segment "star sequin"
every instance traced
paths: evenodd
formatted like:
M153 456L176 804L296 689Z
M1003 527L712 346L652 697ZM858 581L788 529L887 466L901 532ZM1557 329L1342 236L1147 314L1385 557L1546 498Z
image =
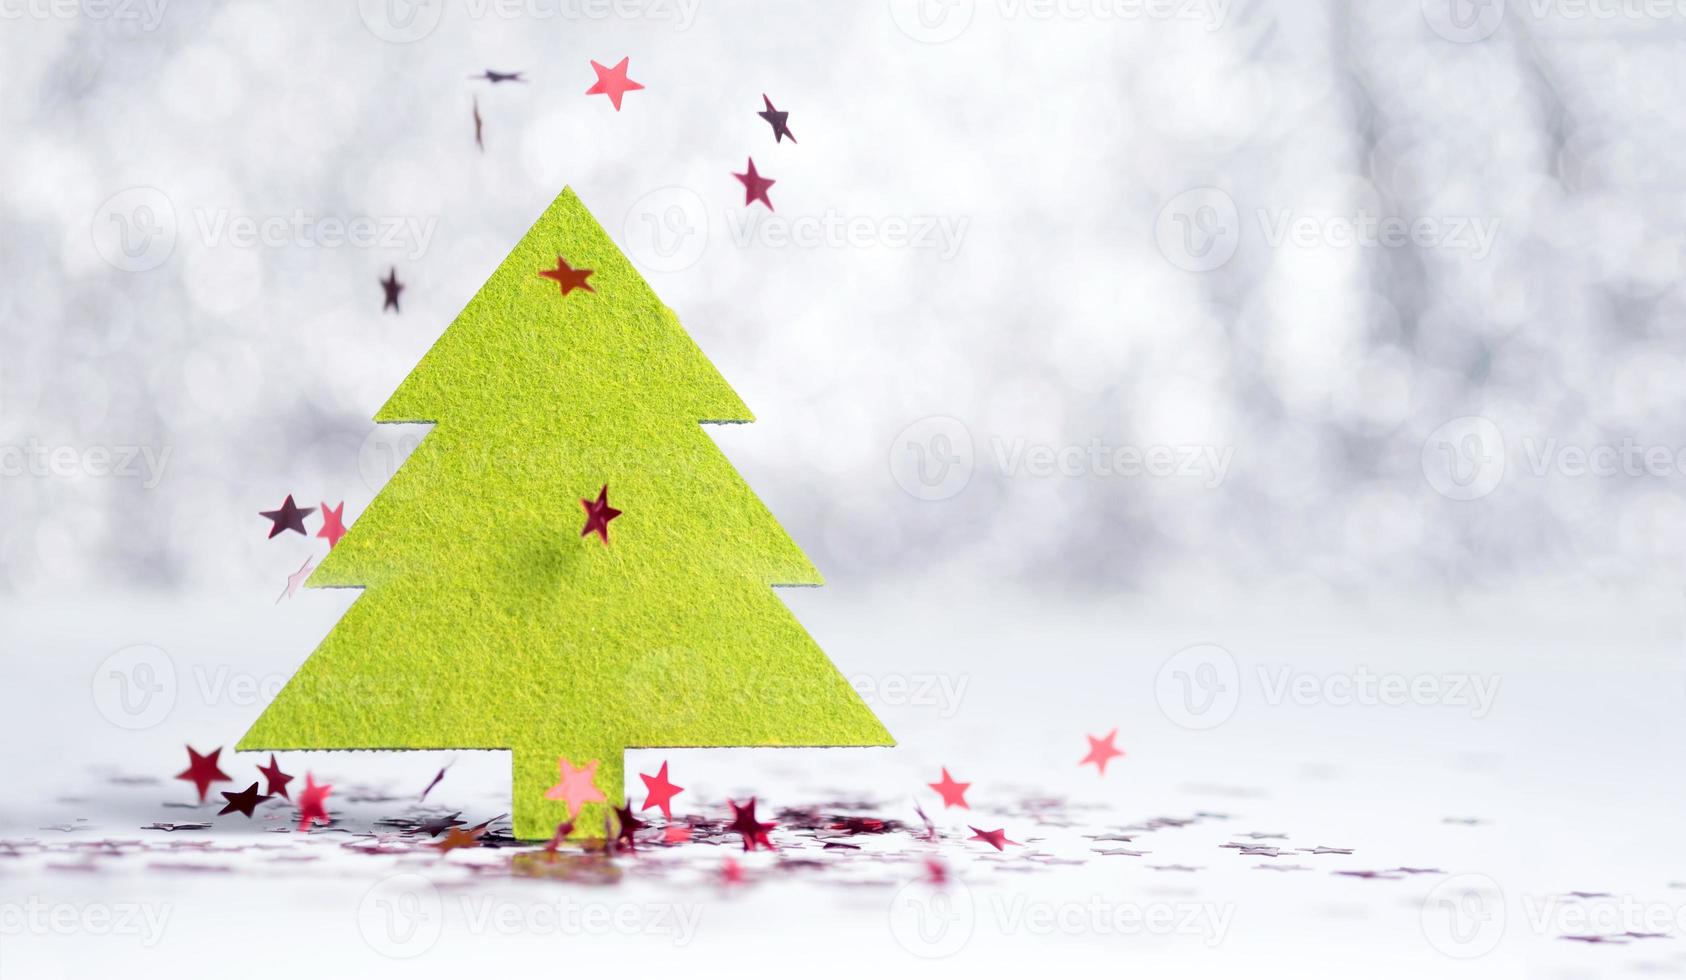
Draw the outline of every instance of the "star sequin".
M964 794L972 784L954 781L947 769L943 767L941 771L941 781L927 785L941 796L945 809L956 806L969 809Z
M772 126L776 142L781 142L783 138L790 138L794 145L797 141L787 126L788 112L777 110L768 97L763 93L765 109L757 114Z
M558 762L560 781L544 793L546 799L563 801L568 806L570 822L577 817L584 804L597 802L606 802L606 798L594 783L598 760L593 760L576 770L565 756L559 756Z
M628 851L636 849L635 832L649 825L638 819L634 814L630 804L614 808L618 826L616 837L617 842L623 844Z
M329 785L319 785L314 782L313 775L307 772L305 787L298 802L300 818L298 830L306 833L314 822L326 825L331 820L325 808L325 800L331 793L333 787Z
M220 768L218 764L221 748L216 749L203 756L190 746L187 746L190 759L189 767L174 777L178 779L192 782L197 790L200 804L204 802L208 794L209 787L216 782L233 781Z
M727 800L733 811L733 819L726 829L742 834L744 851L754 851L758 845L773 849L768 832L776 827L776 823L764 823L757 821L755 813L756 798L752 797L741 807L733 801Z
M592 501L581 497L580 502L587 515L587 521L579 535L584 538L594 532L598 534L605 545L609 543L608 525L610 521L621 515L623 512L610 506L607 499L607 485L604 483L596 500Z
M1101 738L1086 736L1090 746L1088 754L1080 761L1078 765L1095 764L1099 775L1103 775L1107 764L1111 759L1124 756L1124 752L1116 748L1113 744L1117 734L1117 728Z
M626 92L645 89L643 85L627 78L629 57L623 57L619 63L612 68L608 68L592 60L590 64L597 76L597 81L586 91L586 95L603 94L608 97L616 111L620 111L622 98Z
M277 605L284 598L291 598L302 584L308 579L312 568L313 559L307 556L300 568L288 576L285 588L275 601Z
M397 279L395 266L389 268L389 275L380 281L384 294L383 311L390 310L401 313L399 296L406 286Z
M279 510L259 512L261 516L271 520L272 527L268 535L271 539L286 530L292 530L302 535L306 534L303 519L313 513L315 508L298 508L293 498L289 493Z
M759 200L771 211L773 207L767 194L768 189L777 182L763 177L758 173L752 158L748 158L747 173L739 174L733 174L743 185L745 189L745 203L746 207Z
M639 774L647 790L647 797L640 810L646 810L653 806L659 807L665 820L672 820L670 800L683 791L683 787L672 784L668 777L668 763L664 760L656 775Z
M336 546L338 541L346 532L342 519L345 505L343 500L336 508L331 508L323 501L320 506L323 523L316 536L328 540L330 549Z
M574 269L562 256L558 256L556 268L540 270L538 275L558 282L562 296L566 296L575 289L581 289L588 292L596 292L585 280L595 272L590 269Z
M453 827L447 833L445 839L431 845L442 854L447 854L451 851L456 849L477 847L481 846L481 838L486 832L484 827L469 828Z
M973 826L969 826L975 835L968 840L981 841L989 844L999 851L1003 851L1006 845L1023 846L1019 843L1006 838L1004 828L991 831L985 831Z
M291 799L287 787L294 777L283 772L278 765L275 755L272 753L268 765L257 767L259 772L266 778L266 786L265 793L271 796L278 795L286 799Z
M219 816L237 812L249 818L253 816L254 811L257 805L271 798L267 795L259 795L258 790L258 782L253 782L246 789L236 793L222 792L227 804L218 812Z

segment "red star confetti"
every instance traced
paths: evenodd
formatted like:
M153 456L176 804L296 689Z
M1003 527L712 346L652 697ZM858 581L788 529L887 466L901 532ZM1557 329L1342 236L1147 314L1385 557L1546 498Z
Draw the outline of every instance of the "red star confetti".
M635 817L630 804L614 808L618 824L618 828L615 839L622 844L630 851L635 849L635 831L649 825Z
M563 801L568 805L570 821L576 818L584 804L607 801L604 795L593 782L599 760L593 760L581 768L575 769L566 757L558 757L560 781L544 793L546 799Z
M601 94L607 95L616 111L620 111L622 99L626 92L645 89L643 85L628 78L629 57L625 57L612 68L608 68L592 60L590 64L597 76L597 81L586 91L586 95Z
M968 840L981 841L987 843L994 847L999 851L1003 851L1006 845L1023 846L1019 843L1006 838L1004 828L991 831L985 831L973 826L969 826L975 835Z
M664 829L663 842L670 844L686 843L691 840L692 832L689 824L679 823L670 824Z
M562 296L566 296L575 289L582 289L588 292L596 292L586 281L588 277L594 274L594 269L574 269L562 256L558 256L556 268L540 270L538 274L542 277L558 282Z
M278 765L275 755L272 752L268 766L259 766L258 771L266 778L266 785L265 794L271 796L278 795L287 799L291 799L286 786L295 778L283 772Z
M672 798L684 790L668 781L668 763L664 760L656 775L639 774L647 790L647 796L641 810L646 810L653 806L659 807L665 820L672 820L670 804Z
M299 569L287 577L287 583L283 592L276 599L276 605L284 598L291 598L297 590L308 578L314 561L308 556Z
M266 801L271 797L258 794L258 782L253 782L246 789L236 793L221 792L227 803L219 812L219 816L237 812L249 818L253 816L255 808L259 803Z
M307 832L313 822L328 824L330 819L325 808L325 801L332 791L332 785L319 785L314 782L313 775L307 772L306 785L301 794L299 802L300 823L298 828L299 832Z
M298 508L293 498L289 493L278 510L259 512L261 516L273 522L267 538L271 539L286 530L292 530L302 535L306 534L303 519L314 512L315 508Z
M563 841L574 831L574 823L570 821L560 821L552 835L543 850L553 861L558 854Z
M939 885L945 884L948 879L948 871L946 865L936 858L926 857L925 862L928 878L931 883Z
M766 192L776 181L762 177L757 171L752 158L747 163L747 172L742 174L733 174L743 185L745 189L745 203L746 207L759 200L771 211L773 207Z
M188 745L190 760L188 768L175 776L176 779L190 781L195 785L200 803L204 802L208 794L209 787L216 782L232 781L230 777L221 771L218 763L221 747L203 756Z
M941 771L941 781L927 785L941 796L945 809L956 806L969 809L965 795L971 784L954 781L945 766Z
M756 800L753 796L742 808L733 801L727 800L733 811L733 820L727 829L742 835L744 851L752 851L758 845L773 849L767 832L776 827L776 823L762 823L757 821L755 813Z
M744 880L743 869L737 860L731 857L727 857L722 867L721 874L723 883L729 885L741 884Z
M584 538L594 532L598 534L605 545L609 543L608 525L610 521L624 513L610 506L607 499L607 484L602 486L596 501L580 498L580 502L587 515L586 523L580 534Z
M316 536L327 540L331 551L346 531L342 521L345 504L343 500L336 508L331 508L323 501L320 506L323 521L322 526Z
M1117 734L1116 728L1102 738L1091 736L1086 736L1090 746L1088 754L1080 761L1078 765L1095 764L1099 775L1103 775L1107 764L1111 759L1124 756L1124 752L1116 748L1113 744Z

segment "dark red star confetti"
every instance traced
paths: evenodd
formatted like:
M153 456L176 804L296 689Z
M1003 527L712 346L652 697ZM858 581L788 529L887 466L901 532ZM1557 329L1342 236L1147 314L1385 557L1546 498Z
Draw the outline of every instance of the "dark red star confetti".
M506 72L500 72L491 69L487 69L480 75L469 76L470 80L484 80L494 84L505 82L516 82L525 83L524 71Z
M218 763L221 747L203 756L188 745L190 760L189 767L174 778L192 782L197 790L200 804L204 802L212 783L230 781L230 777L221 771Z
M332 785L319 785L314 782L313 775L307 772L307 782L299 801L300 822L298 829L302 832L307 832L314 821L325 825L330 822L325 806L325 801L332 791Z
M597 499L593 501L581 497L580 501L587 514L587 521L579 535L584 538L594 532L598 534L605 545L609 543L608 523L624 512L610 506L607 499L607 484L601 488Z
M1006 838L1004 828L991 831L985 831L973 826L969 826L975 835L968 840L982 841L989 844L999 851L1004 850L1005 846L1010 844L1020 847L1019 842L1013 841Z
M672 784L668 778L668 763L664 760L656 775L639 774L646 787L647 796L641 810L646 810L653 806L659 807L664 819L671 820L671 799L683 791L683 787Z
M582 289L588 292L596 292L585 280L595 271L590 269L576 269L570 266L563 257L557 256L557 268L540 270L539 275L557 282L561 291L561 295L566 296L575 289Z
M271 539L286 530L292 530L302 535L306 534L304 523L304 518L315 512L315 508L298 508L293 498L289 493L279 510L259 512L261 516L271 520L272 527L268 535Z
M776 823L762 823L757 821L755 813L756 798L752 797L742 808L733 801L727 800L733 811L733 819L726 829L742 835L744 851L753 851L757 845L773 848L767 833L776 827Z
M416 826L417 831L426 833L432 838L464 823L460 818L462 813L459 811L446 817L434 817L423 821Z
M227 804L219 811L218 816L238 812L249 818L253 816L254 811L257 805L271 798L267 795L259 795L258 790L258 782L253 782L246 789L236 793L222 792Z
M383 312L389 310L401 313L399 295L406 286L397 280L395 267L390 267L388 276L380 281L384 294Z
M559 822L552 836L543 849L553 860L558 853L563 842L574 829L574 822L565 820Z
M479 110L477 96L472 100L472 118L474 126L474 135L477 148L484 153L483 128L483 119Z
M623 806L614 808L618 825L616 840L622 844L629 851L636 849L635 832L649 825L638 819L634 814L630 804Z
M283 772L278 765L275 755L272 753L267 766L259 766L258 771L266 778L266 787L265 794L271 796L278 795L285 799L291 799L287 787L294 777Z
M766 191L777 182L763 177L757 172L752 157L748 161L746 174L733 174L743 185L745 189L745 206L749 206L757 200L761 201L770 210L774 210Z
M424 801L428 795L443 779L449 766L448 765L441 768L421 793L419 801Z
M788 112L777 110L767 96L763 94L765 109L757 114L771 125L777 142L787 137L791 139L794 145L797 141L787 126Z

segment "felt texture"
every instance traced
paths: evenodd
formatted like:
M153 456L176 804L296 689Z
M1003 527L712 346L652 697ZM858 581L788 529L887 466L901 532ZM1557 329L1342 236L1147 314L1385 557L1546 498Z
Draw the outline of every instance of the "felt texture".
M562 192L378 412L377 422L434 422L434 428L310 577L310 587L362 587L364 592L239 743L238 749L506 749L512 751L514 832L524 839L548 839L567 807L544 796L558 777L558 758L599 761L597 784L608 799L580 813L577 833L602 834L605 808L623 800L622 750L633 747L893 745L892 738L769 586L823 584L820 576L698 423L752 421L747 409L570 189ZM604 486L622 515L610 523L610 543L579 535L586 517L580 502ZM593 271L590 286L566 295L539 273L559 258Z

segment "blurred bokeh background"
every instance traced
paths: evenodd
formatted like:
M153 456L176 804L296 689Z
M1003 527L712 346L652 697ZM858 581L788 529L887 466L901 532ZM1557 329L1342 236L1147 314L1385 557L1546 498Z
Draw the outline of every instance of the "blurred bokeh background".
M374 411L558 190L573 185L760 418L716 438L833 583L962 573L1056 589L1314 588L1427 592L1549 583L1575 591L1677 586L1686 521L1686 369L1680 345L1686 17L1650 6L1447 0L1296 3L952 0L831 5L665 0L465 0L261 3L138 0L8 6L0 103L0 590L61 594L106 588L275 590L320 541L266 542L260 508L347 500L354 520L420 432L371 424ZM627 57L639 83L618 113L593 96L589 63ZM737 180L748 156L772 179L775 212L745 207ZM775 144L760 111L765 92L800 141ZM380 280L391 268L405 285L399 313L383 311ZM484 69L526 72L522 83L472 81Z

